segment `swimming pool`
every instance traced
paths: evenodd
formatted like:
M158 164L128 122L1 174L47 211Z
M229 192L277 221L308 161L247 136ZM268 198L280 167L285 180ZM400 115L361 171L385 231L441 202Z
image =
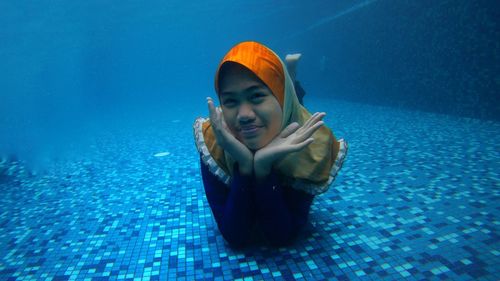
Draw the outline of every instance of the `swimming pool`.
M30 176L19 163L3 163L4 175L1 182L0 215L0 280L11 280L325 280L496 280L500 274L499 217L500 125L496 122L308 97L306 101L312 112L327 109L326 123L337 135L349 141L349 155L336 181L330 190L316 198L312 206L308 225L293 246L275 249L260 245L241 250L231 250L219 233L204 194L199 168L199 159L194 145L191 126L197 111L174 119L159 120L155 125L135 127L100 135L93 140L92 153L82 156L80 160L56 163L48 174Z

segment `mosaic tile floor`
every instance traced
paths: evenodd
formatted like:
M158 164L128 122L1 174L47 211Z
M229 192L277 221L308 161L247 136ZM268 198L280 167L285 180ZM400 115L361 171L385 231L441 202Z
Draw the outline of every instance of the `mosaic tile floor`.
M328 109L327 124L334 129L337 136L346 138L350 145L348 158L333 188L316 198L310 214L310 223L293 246L275 249L260 245L237 251L228 248L217 229L201 186L198 159L192 138L191 124L196 116L190 113L141 129L125 130L99 135L91 148L92 152L68 163L55 164L49 173L31 177L20 163L1 163L0 172L0 280L238 280L500 280L500 242L499 238L500 214L500 124L426 113L324 100L307 101L311 111ZM203 115L204 106L188 111ZM169 152L160 157L153 156L160 152Z

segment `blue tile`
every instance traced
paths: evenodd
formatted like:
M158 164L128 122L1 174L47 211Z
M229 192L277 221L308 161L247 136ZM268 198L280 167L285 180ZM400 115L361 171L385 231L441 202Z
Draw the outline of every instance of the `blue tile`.
M44 176L32 177L23 172L22 163L1 163L0 172L8 169L13 180L1 182L0 221L0 280L32 279L45 280L137 280L148 277L155 281L165 278L219 280L257 280L273 278L279 280L363 279L372 280L419 280L436 279L469 280L474 279L493 280L500 275L500 251L498 247L500 160L497 153L500 140L500 124L484 121L467 121L459 118L385 108L310 98L310 107L321 109L326 107L336 120L328 125L334 129L341 128L350 144L349 156L332 188L315 199L306 228L292 246L278 249L257 245L241 250L229 249L221 236L207 203L200 180L198 156L192 144L191 119L154 131L122 132L119 138L111 135L95 141L99 151L91 159L62 163ZM168 146L170 154L162 158L153 157L152 147Z

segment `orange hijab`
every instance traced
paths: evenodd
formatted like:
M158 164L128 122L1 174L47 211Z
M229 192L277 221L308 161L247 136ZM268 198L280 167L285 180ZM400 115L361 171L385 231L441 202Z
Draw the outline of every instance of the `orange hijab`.
M337 141L331 130L323 126L313 134L314 142L302 150L288 155L280 161L274 164L273 170L278 173L283 184L314 194L325 192L330 186L341 167L347 152L347 143L342 139ZM311 115L299 102L295 92L293 83L282 60L271 50L260 43L248 41L237 44L224 57L218 67L215 78L215 89L218 94L219 72L223 64L227 62L237 63L249 69L269 87L281 106L283 111L281 130L293 122L298 122L301 126L308 120ZM194 125L195 142L204 162L208 166L210 171L226 184L230 183L234 161L217 143L209 119L198 118Z

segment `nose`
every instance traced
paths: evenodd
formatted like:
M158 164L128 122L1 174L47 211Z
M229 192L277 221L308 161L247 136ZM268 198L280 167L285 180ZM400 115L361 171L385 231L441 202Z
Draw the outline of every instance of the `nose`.
M240 106L238 109L238 113L237 118L240 123L246 123L255 119L255 113L252 106L248 104L244 103L240 105Z

